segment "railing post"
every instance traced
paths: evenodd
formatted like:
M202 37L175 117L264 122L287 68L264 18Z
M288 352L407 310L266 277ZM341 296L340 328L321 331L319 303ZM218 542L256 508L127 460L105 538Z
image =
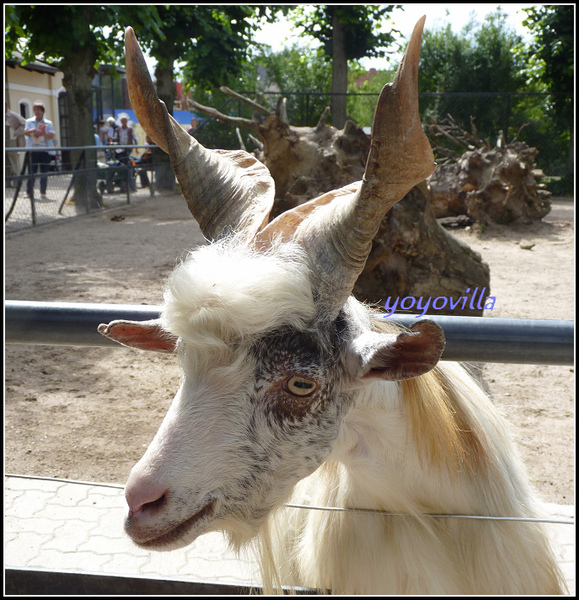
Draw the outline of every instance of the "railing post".
M510 138L509 131L510 122L511 104L511 91L506 93L507 98L505 122L505 127L504 131L505 135L505 141L507 144Z
M21 187L24 180L25 171L29 168L29 164L27 160L28 153L26 151L25 154L20 173L17 180L12 202L10 207L5 216L5 223L8 221L13 211L20 192Z
M35 226L36 224L36 214L34 198L34 185L30 185L30 191L29 198L31 206L31 217L32 225ZM32 158L31 153L29 150L26 154L26 161L28 168L29 173L27 183L27 185L29 180L33 182L33 177ZM28 184L26 189L28 190Z

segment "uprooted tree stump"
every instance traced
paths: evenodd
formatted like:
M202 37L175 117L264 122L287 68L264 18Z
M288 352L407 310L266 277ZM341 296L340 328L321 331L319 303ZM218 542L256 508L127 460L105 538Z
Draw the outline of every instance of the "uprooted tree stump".
M431 123L427 129L429 138L437 155L437 161L441 163L430 178L432 206L436 217L466 215L479 224L519 222L527 223L543 218L550 210L550 193L536 179L541 173L536 168L535 159L538 153L537 149L515 140L507 144L501 130L496 145L493 149L488 140L479 140L473 120L471 133L463 131L449 115L445 120ZM458 151L448 147L448 143L454 144ZM438 144L443 139L447 145Z
M462 302L454 310L450 308L450 298L456 301L476 288L490 295L490 280L489 269L478 254L449 234L437 221L431 206L429 188L425 182L415 188L386 215L373 242L373 247L365 268L354 287L354 295L361 300L382 305L387 299L410 297L425 299L441 297L449 300L444 306L429 307L427 313L472 315L482 315L482 307ZM290 125L285 114L285 99L280 99L274 112L226 88L221 89L252 108L254 118L248 119L224 115L213 108L193 103L193 107L226 123L251 130L257 134L257 138L251 136L257 147L256 155L268 168L276 184L276 196L272 217L327 192L362 179L370 145L369 137L350 120L341 131L325 123L329 110L327 108L316 127L297 127Z
M354 296L368 300L412 297L417 298L417 303L413 307L410 299L403 308L418 309L418 299L424 299L419 306L425 306L429 299L442 298L428 313L451 314L459 313L464 316L480 316L485 298L480 298L472 304L471 299L476 290L485 297L490 296L489 268L481 259L480 255L445 230L438 222L430 206L430 195L428 185L424 182L412 189L402 201L393 206L382 222L378 233L374 239L371 253L354 289ZM469 303L460 301L455 312L451 309L449 300L445 307L443 298L453 299L454 303L465 296L469 298Z

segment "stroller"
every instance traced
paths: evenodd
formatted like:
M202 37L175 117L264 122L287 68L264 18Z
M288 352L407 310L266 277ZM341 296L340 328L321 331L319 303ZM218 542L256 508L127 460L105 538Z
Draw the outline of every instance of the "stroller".
M131 192L137 191L136 179L135 160L131 157L129 148L118 148L110 151L114 158L110 161L107 161L107 168L99 169L97 176L99 180L98 187L101 194L106 191L110 194L116 192L115 188L118 187L121 193L127 193L127 183Z

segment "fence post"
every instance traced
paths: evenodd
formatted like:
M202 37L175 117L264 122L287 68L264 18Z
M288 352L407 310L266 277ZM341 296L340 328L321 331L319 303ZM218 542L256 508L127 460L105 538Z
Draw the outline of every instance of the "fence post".
M510 122L511 104L511 92L507 92L506 94L507 98L506 112L505 119L506 119L504 133L505 131L505 141L507 144L510 138L509 131Z
M131 160L130 149L126 149L127 154L126 175L126 186L127 200L127 204L130 205L131 181L131 175L132 169Z
M29 194L29 198L31 206L31 217L32 225L35 226L36 224L36 215L34 197L34 185L30 186L31 193ZM26 154L26 162L28 166L29 176L30 179L27 180L27 190L28 188L28 181L32 181L32 185L34 183L33 178L32 159L31 154L32 154L29 150Z
M27 159L29 153L25 151L25 154L20 173L17 179L16 187L15 188L12 202L5 216L5 223L8 221L15 207L17 201L27 168L29 168L29 163Z

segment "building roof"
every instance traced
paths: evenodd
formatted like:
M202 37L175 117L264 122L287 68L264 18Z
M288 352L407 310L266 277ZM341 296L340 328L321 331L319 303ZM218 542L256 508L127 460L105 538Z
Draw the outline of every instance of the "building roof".
M24 69L31 71L53 75L59 71L59 69L46 63L40 61L36 61L23 65L21 63L22 59L22 55L18 52L13 52L13 58L5 60L5 65L14 68L17 66L19 66Z

